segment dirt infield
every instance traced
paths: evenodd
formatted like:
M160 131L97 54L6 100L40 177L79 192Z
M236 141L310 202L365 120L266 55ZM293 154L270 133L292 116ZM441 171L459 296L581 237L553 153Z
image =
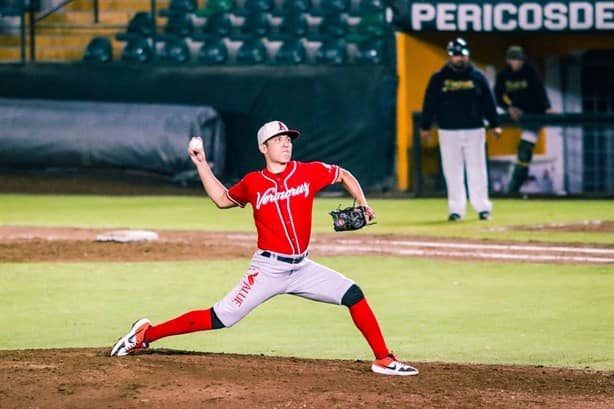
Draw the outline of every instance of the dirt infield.
M424 363L418 365L422 372L418 377L388 377L370 373L369 362L359 361L309 360L288 358L190 353L167 350L156 350L145 354L121 358L109 358L106 350L95 349L45 350L0 351L0 408L285 408L575 408L614 408L614 373L534 367L513 367Z
M153 348L145 354L121 358L109 358L107 350L91 349L0 351L0 408L170 408L414 408L614 408L614 372L527 367L438 363L415 363L422 373L416 377L386 377L369 372L370 361L341 361L194 353ZM254 249L255 235L249 234L190 231L161 231L157 242L129 243L97 242L96 236L105 230L62 228L32 228L2 226L0 230L0 262L52 261L57 262L90 261L151 261L249 257ZM387 254L411 257L442 257L465 260L492 260L492 256L519 261L547 262L614 263L614 246L522 245L471 240L455 241L421 237L315 234L311 248L316 255L335 255L342 249L345 254ZM609 223L597 228L613 228Z
M247 233L230 233L199 231L158 231L159 240L154 242L117 243L96 241L97 236L110 231L97 229L21 227L0 226L0 262L50 261L54 262L99 261L142 261L191 260L242 257L250 257L255 250L256 235ZM337 255L391 255L395 256L484 261L503 260L525 262L614 264L614 245L587 245L547 244L541 243L525 244L464 239L459 240L392 235L345 234L330 233L313 235L310 247L311 254L316 256ZM614 223L603 223L600 231L614 231Z

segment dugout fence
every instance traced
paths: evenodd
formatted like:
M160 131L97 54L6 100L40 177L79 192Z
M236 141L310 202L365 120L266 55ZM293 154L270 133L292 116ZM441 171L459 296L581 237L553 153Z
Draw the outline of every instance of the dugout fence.
M544 126L542 138L546 138L547 147L544 153L535 155L530 167L529 178L521 190L521 194L557 195L614 196L614 113L564 113L566 114L525 115L520 123L512 121L508 114L499 116L503 128L511 128ZM445 182L441 170L438 146L421 139L419 131L421 112L413 112L413 121L412 145L407 155L412 158L409 177L412 182L412 190L416 196L437 196L445 194ZM516 158L515 154L496 156L489 155L488 160L489 179L491 195L507 195L507 186Z

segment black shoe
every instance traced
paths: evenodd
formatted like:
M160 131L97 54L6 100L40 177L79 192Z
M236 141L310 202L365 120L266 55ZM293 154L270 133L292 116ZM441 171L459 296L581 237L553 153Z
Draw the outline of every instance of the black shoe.
M491 213L487 211L481 211L483 212L479 212L479 220L491 220Z
M459 214L455 213L451 213L448 218L448 221L453 221L451 222L459 221L461 220L461 216Z

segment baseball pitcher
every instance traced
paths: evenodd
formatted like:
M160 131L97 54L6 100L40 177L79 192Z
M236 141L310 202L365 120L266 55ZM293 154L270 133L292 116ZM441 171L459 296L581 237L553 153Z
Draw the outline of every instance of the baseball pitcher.
M369 222L375 219L375 212L369 207L359 182L351 173L341 167L320 162L300 162L291 160L293 141L300 133L287 127L283 122L273 121L262 125L257 134L258 147L266 162L265 169L249 173L229 190L216 178L208 166L201 138L192 138L187 151L196 167L208 197L221 209L251 205L258 236L257 249L245 274L228 294L208 309L191 311L155 326L147 319L139 319L131 328L112 348L111 356L123 356L148 348L150 343L164 337L198 331L219 329L233 326L255 308L269 299L280 294L290 294L316 301L347 306L356 326L364 336L375 356L371 369L376 373L388 375L418 375L418 369L398 360L387 347L378 322L361 289L356 283L338 272L312 261L308 256L312 219L312 208L316 193L330 184L340 183L355 200Z

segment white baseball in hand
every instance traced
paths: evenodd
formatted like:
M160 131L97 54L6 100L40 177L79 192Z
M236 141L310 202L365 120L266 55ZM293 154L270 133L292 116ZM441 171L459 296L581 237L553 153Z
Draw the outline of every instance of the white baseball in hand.
M203 143L201 138L197 137L194 137L190 140L189 145L189 150L192 151L202 151L203 149Z

